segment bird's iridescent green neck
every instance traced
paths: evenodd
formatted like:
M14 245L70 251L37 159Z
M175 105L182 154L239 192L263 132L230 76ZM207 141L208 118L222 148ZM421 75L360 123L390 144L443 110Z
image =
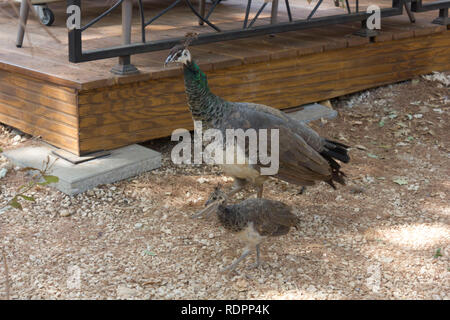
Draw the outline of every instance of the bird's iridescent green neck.
M207 78L195 61L191 61L184 65L184 74L185 88L188 99L188 104L193 117L196 120L200 120L210 122L219 117L223 111L223 100L212 93L209 88Z
M204 89L209 91L207 77L202 71L195 61L192 61L185 65L184 66L184 70L185 82L189 80L189 83L194 84L200 88L204 88Z

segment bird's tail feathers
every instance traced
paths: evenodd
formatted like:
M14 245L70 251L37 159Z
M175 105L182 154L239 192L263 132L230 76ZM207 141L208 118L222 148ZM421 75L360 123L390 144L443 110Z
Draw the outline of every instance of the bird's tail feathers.
M325 140L324 149L321 154L328 162L332 170L332 175L330 180L326 181L333 189L336 189L334 182L337 182L342 185L345 185L345 177L346 177L345 173L340 170L341 166L336 160L346 163L350 162L350 158L348 154L348 148L350 147L342 143L329 140Z

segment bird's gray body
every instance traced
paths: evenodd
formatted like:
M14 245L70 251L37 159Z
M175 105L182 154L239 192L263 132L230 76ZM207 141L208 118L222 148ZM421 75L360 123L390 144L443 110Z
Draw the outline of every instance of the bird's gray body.
M282 202L273 200L256 198L249 198L237 204L229 205L220 205L217 210L217 214L219 221L224 228L231 232L238 234L243 233L247 233L246 237L252 237L247 234L251 232L255 234L255 238L262 239L265 237L272 237L284 235L288 233L291 227L297 226L298 222L298 218L291 212L291 208ZM258 243L257 239L248 241Z
M224 270L233 270L252 250L256 250L256 265L259 266L260 262L260 244L266 237L276 237L286 235L292 227L298 228L300 221L296 215L292 213L291 207L279 201L260 198L253 198L247 199L239 203L230 205L226 205L227 197L218 186L210 195L207 204L207 215L215 211L220 223L225 229L234 234L245 243L245 248L243 254L235 262Z
M325 140L314 131L304 124L294 120L284 113L276 109L264 105L249 103L242 103L226 102L226 110L220 120L212 124L217 129L221 130L225 136L225 129L256 129L254 130L265 129L270 130L275 129L279 129L279 171L274 176L283 180L300 185L311 185L318 180L327 180L331 179L332 172L329 163L319 154L324 150ZM260 172L260 163L255 166L251 166L256 172ZM247 177L232 175L242 179ZM223 170L232 172L232 168ZM254 176L248 171L250 178ZM269 151L270 151L270 141L268 141ZM265 180L268 177L260 177Z
M191 60L191 56L188 50L181 46L177 46L172 51L166 61L179 61L184 63L184 76L185 88L188 100L188 104L194 120L202 122L204 128L213 128L221 130L224 137L226 136L226 129L253 129L257 131L261 129L266 129L268 133L273 129L279 129L279 171L272 176L288 182L302 186L313 185L315 181L325 181L334 187L333 180L344 185L344 175L340 170L340 165L333 159L348 162L347 146L323 138L305 124L298 122L279 110L263 105L251 103L227 101L211 92L209 88L207 78L196 63ZM223 166L225 174L230 175L243 182L250 182L261 188L257 196L261 197L263 184L267 177L260 174L260 168L265 165L260 162L256 164L241 164L227 165ZM268 139L268 153L271 153L270 137Z

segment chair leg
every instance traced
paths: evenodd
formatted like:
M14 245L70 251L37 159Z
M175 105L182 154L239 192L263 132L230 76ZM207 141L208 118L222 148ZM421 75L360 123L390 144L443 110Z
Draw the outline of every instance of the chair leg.
M29 4L28 0L22 0L21 2L20 11L19 24L19 28L17 36L16 45L18 48L22 47L24 37L25 29L29 13Z
M206 0L199 0L199 13L204 19L205 15L206 1ZM203 25L204 23L200 18L198 22L200 24L198 25Z
M413 13L411 11L411 4L409 3L404 2L404 7L406 11L408 16L411 23L414 23L415 21L415 17Z

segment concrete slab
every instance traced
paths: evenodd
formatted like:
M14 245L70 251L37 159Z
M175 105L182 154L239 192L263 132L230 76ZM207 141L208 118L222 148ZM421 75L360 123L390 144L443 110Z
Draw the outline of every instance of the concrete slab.
M59 157L49 174L59 177L59 182L54 185L57 189L69 195L81 193L98 185L111 183L131 177L160 167L161 163L161 154L153 150L136 144L109 151L112 153L108 156L77 164L73 164ZM19 149L4 152L3 155L10 159L14 164L23 167L27 167L42 168L43 162L49 156L52 161L57 158L53 153L56 148L47 145L43 146L19 148Z
M53 150L52 152L55 156L63 159L68 161L73 164L77 164L88 161L107 156L111 154L111 152L107 151L102 151L96 152L83 156L78 156L72 153L62 149L58 149L57 151Z
M310 104L302 106L302 110L286 113L291 117L299 121L304 122L308 122L318 120L322 118L327 119L333 119L337 117L338 113L336 111L318 103L313 103L315 104Z

